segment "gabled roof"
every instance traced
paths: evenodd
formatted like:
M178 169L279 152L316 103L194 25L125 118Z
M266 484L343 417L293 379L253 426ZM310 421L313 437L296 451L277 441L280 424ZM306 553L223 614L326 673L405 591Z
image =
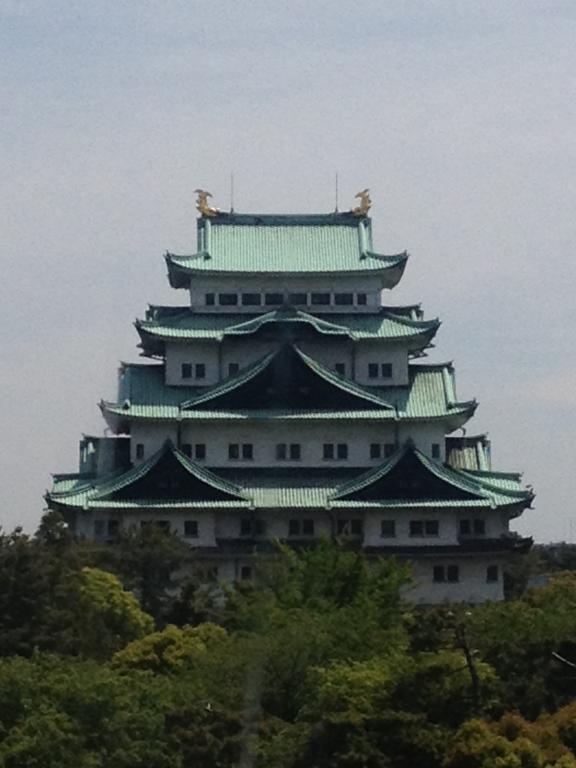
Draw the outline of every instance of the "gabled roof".
M96 502L100 506L123 504L139 506L169 501L174 503L185 502L234 502L235 506L240 502L248 504L247 496L242 489L190 460L168 440L161 449L144 462L126 471L110 475L101 479L88 479L71 484L56 483L55 489L48 493L48 501L65 506L93 506Z
M284 274L289 273L363 273L367 272L390 273L385 287L393 287L401 277L407 260L406 252L390 256L378 254L373 251L370 219L345 213L311 215L227 214L221 213L216 218L198 218L198 251L191 255L166 254L170 284L174 287L188 287L192 275L200 273Z
M521 504L526 507L534 497L530 491L519 487L512 488L498 481L493 473L465 473L434 460L414 447L412 443L407 443L383 464L338 487L331 495L332 502L361 502L368 504L377 502L386 505L402 506L409 502L418 505L431 500L435 506L466 506L470 503L480 506L496 507Z
M421 349L427 345L435 334L440 324L438 319L427 320L414 319L391 309L385 309L377 313L331 313L321 317L297 309L285 308L254 315L236 313L232 314L200 313L192 311L188 308L183 308L179 314L161 315L155 319L137 320L135 324L142 340L143 347L157 353L162 353L165 341L186 341L204 339L220 341L225 337L252 335L275 326L291 327L297 333L300 328L311 328L321 335L345 337L355 340L376 339L396 342L407 341L410 349Z
M459 402L455 397L452 367L448 364L409 366L409 385L380 389L363 387L328 369L293 347L285 347L283 352L271 353L232 377L212 387L201 388L164 385L164 365L124 365L121 376L118 403L102 402L101 407L110 427L121 430L132 420L212 420L216 419L325 420L443 420L449 431L464 425L476 408L476 401ZM311 387L308 393L298 391L298 386L288 393L287 382L296 380L285 378L284 367L291 357L296 364L297 376L306 376L304 388ZM274 380L281 382L274 392Z

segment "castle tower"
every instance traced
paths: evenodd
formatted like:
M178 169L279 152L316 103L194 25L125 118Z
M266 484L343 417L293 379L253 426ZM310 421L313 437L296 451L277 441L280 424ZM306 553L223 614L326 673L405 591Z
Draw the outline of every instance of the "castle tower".
M226 214L208 206L205 195L199 206L196 253L184 256L165 254L170 285L189 292L189 305L178 307L150 306L145 319L136 322L144 364L121 364L117 401L101 403L102 414L114 436L82 439L79 474L55 476L53 489L47 495L49 506L61 511L77 536L112 540L122 528L153 523L180 534L190 545L198 561L227 581L252 577L254 552L272 551L274 539L299 547L311 545L320 537L336 537L374 557L391 554L411 560L414 580L409 596L416 602L499 600L503 597L503 569L512 552L528 548L531 542L509 532L509 521L520 515L533 499L516 474L492 471L487 438L453 436L474 414L477 402L457 400L452 365L422 362L440 323L425 319L419 306L385 307L381 295L401 280L408 254L384 255L375 252L366 204L351 212L316 215Z

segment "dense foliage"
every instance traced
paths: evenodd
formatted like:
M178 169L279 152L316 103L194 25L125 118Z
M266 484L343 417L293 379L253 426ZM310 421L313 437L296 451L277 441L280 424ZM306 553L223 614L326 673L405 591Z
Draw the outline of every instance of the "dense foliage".
M391 559L369 563L363 556L331 542L299 554L287 548L258 564L256 582L208 586L179 540L153 530L125 535L116 547L101 547L73 541L56 515L48 515L33 538L18 530L0 536L0 768L228 768L233 766L275 768L576 768L576 581L576 574L563 564L545 586L522 592L521 581L528 582L526 567L515 574L514 598L505 603L471 607L416 609L402 603L401 593L410 573ZM539 554L531 563L548 562Z

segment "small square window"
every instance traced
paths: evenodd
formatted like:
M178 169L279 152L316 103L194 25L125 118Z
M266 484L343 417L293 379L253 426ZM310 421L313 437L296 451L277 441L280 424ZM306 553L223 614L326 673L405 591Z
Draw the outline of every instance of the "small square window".
M238 460L240 457L240 448L239 444L228 444L228 458L232 460Z
M289 454L290 460L300 460L301 456L301 448L300 444L290 444L289 449Z
M215 304L215 294L213 293L206 293L205 296L205 302L206 306L214 306Z
M282 293L265 293L265 304L269 306L275 306L282 305L284 301L284 297Z
M336 363L334 367L336 373L342 376L345 376L346 372L346 368L345 363Z
M313 292L311 295L311 305L330 305L330 293L326 293Z
M439 520L426 520L424 526L425 536L439 536Z
M184 520L184 536L191 538L198 538L198 521L194 520Z
M381 538L394 538L396 535L396 520L381 520Z
M440 444L438 443L433 443L431 448L432 458L437 459L441 458L440 457Z
M286 460L287 456L287 445L284 443L280 444L276 444L276 459L279 460Z
M334 444L323 444L323 459L326 460L333 460L334 458Z
M198 379L204 379L206 374L206 367L204 363L197 363L195 366L195 378Z
M157 520L153 522L153 523L156 528L166 534L170 532L170 522L167 520Z
M144 457L144 444L142 443L137 443L136 445L136 449L135 453L136 459L143 459Z
M462 519L459 523L459 531L460 535L465 536L469 536L471 533L471 521L468 519Z
M485 526L485 520L481 518L477 518L473 520L473 531L475 535L480 536L484 536L486 531Z
M372 379L380 377L379 376L379 369L378 364L374 363L369 363L368 366L368 377Z
M437 566L433 566L433 582L445 582L446 578L444 566L440 565L435 565Z
M497 565L488 565L486 572L486 581L490 583L499 582L499 569Z
M242 459L245 460L252 460L253 458L253 445L251 444L242 444Z
M193 457L192 456L192 445L190 444L184 444L180 447L183 454L189 458Z
M363 306L362 305L367 305L367 294L365 293L358 293L356 299L357 297L357 305Z
M392 378L393 373L392 364L390 363L383 363L380 365L380 369L381 377L384 378Z
M194 450L194 455L196 460L206 460L206 444L196 444Z
M411 520L409 524L409 532L411 537L423 536L424 532L424 525L423 521L419 520Z
M446 580L449 582L454 583L459 581L459 565L448 565L446 569Z
M370 446L370 459L380 459L382 454L382 448L381 444L377 443L371 443Z
M228 366L228 376L234 376L238 374L239 370L239 364L237 363L229 363Z
M337 444L337 450L336 455L338 460L347 460L348 458L348 445L346 444Z
M300 520L296 519L290 519L288 526L288 536L296 536L300 535L301 529Z
M288 303L292 305L305 305L308 303L307 298L307 293L290 293L288 296Z
M243 293L241 298L242 306L260 306L262 302L262 298L260 293Z
M192 364L190 363L182 363L181 368L181 378L184 379L188 379L192 378Z
M120 526L118 520L111 519L107 521L107 535L110 537L114 537L118 535Z
M240 579L244 581L251 580L252 578L252 568L253 567L245 565L241 567L240 572Z
M308 519L303 519L302 522L302 534L306 536L314 536L314 520Z
M234 306L238 304L238 295L235 293L219 293L219 302L220 306Z
M395 452L396 448L395 444L391 443L387 443L385 444L384 445L384 454L385 458L390 458Z
M353 293L335 293L334 298L334 304L340 306L344 305L348 306L353 304Z

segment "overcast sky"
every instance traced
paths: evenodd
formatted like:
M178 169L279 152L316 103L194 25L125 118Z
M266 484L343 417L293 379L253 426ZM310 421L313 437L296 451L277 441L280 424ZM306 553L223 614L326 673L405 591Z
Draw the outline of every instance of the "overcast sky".
M220 208L229 206L229 175L235 172L235 209L250 212L324 212L334 208L334 172L339 171L341 208L349 207L357 190L371 187L376 245L382 253L407 249L412 254L402 283L386 297L388 303L422 303L427 315L443 321L431 359L455 361L459 397L481 401L467 432L489 431L495 469L522 471L538 497L517 528L541 541L576 539L575 474L576 403L574 311L576 286L574 242L576 157L576 3L572 0L459 0L277 1L0 0L2 279L0 283L2 354L0 409L6 437L0 456L1 526L36 528L51 472L75 471L79 434L103 431L98 399L114 397L119 359L137 360L134 318L143 315L147 302L186 304L186 292L169 289L161 253L193 251L195 236L194 188L209 188Z

